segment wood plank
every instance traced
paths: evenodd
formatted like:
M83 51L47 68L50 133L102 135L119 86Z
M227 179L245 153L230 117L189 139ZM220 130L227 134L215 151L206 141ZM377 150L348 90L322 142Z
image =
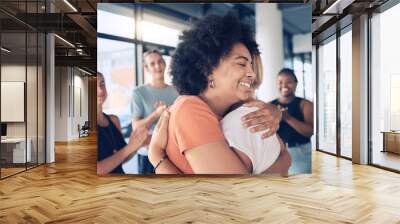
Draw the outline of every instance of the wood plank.
M120 176L116 175L100 176L96 175L96 137L92 136L68 143L56 145L56 163L42 166L0 181L0 223L60 223L79 223L83 222L100 223L268 223L400 223L400 175L373 167L353 164L347 160L341 159L319 152L313 152L313 173L309 175L297 175L286 178L278 176L246 176L224 177L220 176L182 177L171 176L149 177L126 175Z

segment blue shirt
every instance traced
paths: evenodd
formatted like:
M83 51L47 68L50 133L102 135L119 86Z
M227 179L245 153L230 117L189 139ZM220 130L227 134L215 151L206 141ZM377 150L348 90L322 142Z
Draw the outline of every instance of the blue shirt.
M131 106L132 117L142 119L148 116L155 111L154 105L157 101L161 101L166 102L167 106L171 106L179 95L175 88L171 86L168 86L164 88L156 88L149 85L143 85L135 88L132 95ZM142 155L147 155L147 149L142 148L137 152ZM157 123L158 119L151 125L150 130L152 131Z

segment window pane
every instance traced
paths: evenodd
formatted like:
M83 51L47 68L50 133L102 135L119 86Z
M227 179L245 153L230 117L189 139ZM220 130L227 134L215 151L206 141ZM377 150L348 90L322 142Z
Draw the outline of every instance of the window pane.
M400 83L400 66L398 58L398 52L400 52L400 33L393 27L398 27L398 21L400 21L400 4L399 4L380 14L374 15L371 20L372 32L372 56L372 72L371 89L372 95L371 106L372 110L371 115L372 126L371 124L372 140L372 163L398 170L400 170L400 154L391 153L400 149L400 134L391 133L391 131L400 131L400 113L399 109ZM389 132L386 141L382 132Z
M24 116L26 107L25 101L26 81L26 72L27 68L26 59L27 54L26 41L26 32L22 32L18 33L1 33L1 45L5 50L1 50L1 98L1 122L3 126L6 125L6 131L2 133L3 138L1 146L1 152L0 165L2 168L1 172L2 178L25 170L26 162L31 162L31 155L30 146L27 151L26 130L26 120ZM14 96L13 100L5 100L4 96L8 96L12 95ZM27 144L31 143L29 140Z
M302 58L295 57L293 61L293 66L295 74L298 80L296 91L295 95L299 97L305 97L304 89L304 80L303 67L303 63L301 59Z
M131 43L98 38L97 50L98 48L97 67L99 72L103 73L105 79L108 95L107 100L104 104L103 108L105 113L116 114L120 119L122 127L126 127L130 124L131 120L130 103L132 91L136 83L135 66L135 45Z
M318 123L319 137L318 141L319 145L319 149L332 153L336 153L336 42L335 40L319 47L319 53L318 58L319 68L318 93L319 97L318 108Z
M341 155L352 158L352 35L351 30L340 37L340 70L341 68L340 77L340 103L341 137Z
M154 43L162 45L173 46L173 47L177 46L179 38L181 31L173 28L147 21L143 21L142 23L142 27L143 35L142 34L143 41L148 42ZM156 30L158 32L153 32Z
M314 99L315 87L313 84L314 80L313 82L312 64L308 61L307 60L304 64L304 73L305 91L305 98L311 101L312 102L314 102Z
M134 39L135 37L135 26L134 11L131 4L100 3L98 4L97 19L97 32L102 33ZM122 24L124 25L117 25Z

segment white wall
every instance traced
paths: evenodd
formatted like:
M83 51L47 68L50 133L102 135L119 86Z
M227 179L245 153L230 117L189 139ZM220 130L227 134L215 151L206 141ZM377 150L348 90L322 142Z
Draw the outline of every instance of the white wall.
M56 80L55 84L56 88L55 95L55 124L56 126L55 141L67 141L79 138L78 127L78 123L81 127L88 118L88 78L83 76L81 72L75 68L69 67L56 67Z

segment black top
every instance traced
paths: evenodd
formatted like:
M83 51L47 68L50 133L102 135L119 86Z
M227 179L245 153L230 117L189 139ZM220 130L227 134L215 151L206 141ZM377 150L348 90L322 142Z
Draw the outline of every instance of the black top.
M104 114L107 119L109 123L109 125L105 127L104 127L97 125L97 132L98 130L97 139L97 144L98 148L97 161L100 161L114 154L114 150L117 151L121 149L126 146L126 143L122 135L122 134L117 128L111 120L108 115ZM113 170L112 169L111 173L124 173L121 163Z
M282 139L285 143L288 143L289 147L293 147L297 144L303 144L308 143L310 142L310 138L302 135L298 132L285 121L281 120L279 128L277 132ZM284 108L287 108L290 115L299 120L304 122L304 118L303 114L301 110L300 104L303 99L299 97L295 97L294 101L293 99L289 104L284 104L280 103L278 99L273 100L271 103L275 105L280 105Z

